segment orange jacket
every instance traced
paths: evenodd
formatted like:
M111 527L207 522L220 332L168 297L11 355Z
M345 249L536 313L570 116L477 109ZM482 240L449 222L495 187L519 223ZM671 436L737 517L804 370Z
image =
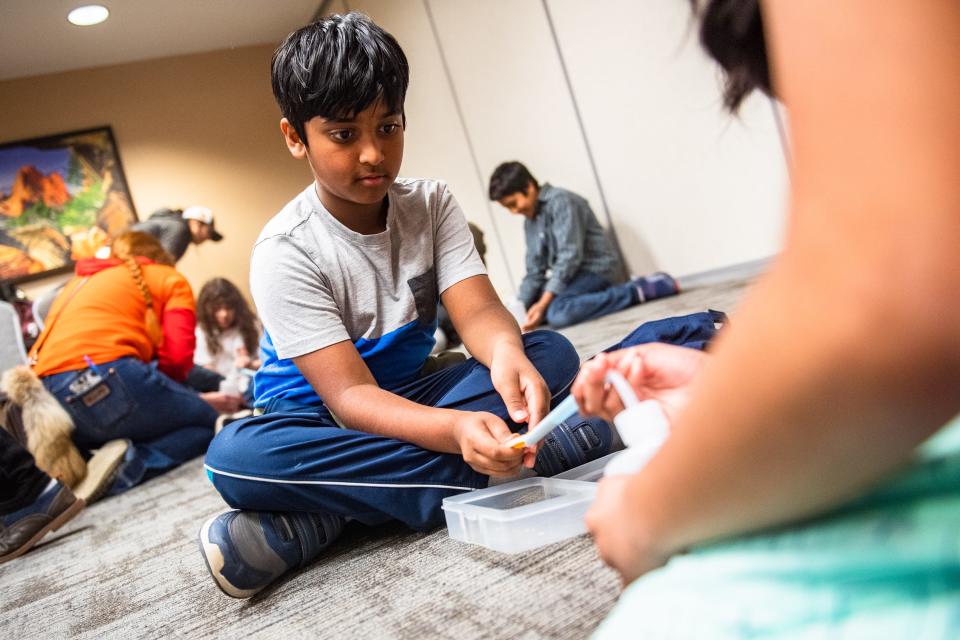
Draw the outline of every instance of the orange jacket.
M148 259L138 258L145 282L153 298L153 306L163 330L163 343L155 349L147 334L144 318L146 306L142 293L127 266L117 259L80 261L77 265L77 273L55 300L47 315L47 326L38 338L31 355L38 359L33 368L39 377L86 368L85 355L96 364L103 364L124 357L134 357L146 363L157 358L159 369L176 380L183 380L192 365L195 342L195 305L192 290L186 279L172 267L154 263Z

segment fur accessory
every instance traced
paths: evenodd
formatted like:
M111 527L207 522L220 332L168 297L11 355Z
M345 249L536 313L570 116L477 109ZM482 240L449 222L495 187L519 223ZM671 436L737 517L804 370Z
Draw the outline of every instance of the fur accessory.
M0 380L0 387L9 397L11 401L20 406L28 451L34 456L38 468L72 488L86 476L86 463L73 443L71 435L74 429L73 421L57 399L45 388L37 375L28 366L19 366L5 371Z

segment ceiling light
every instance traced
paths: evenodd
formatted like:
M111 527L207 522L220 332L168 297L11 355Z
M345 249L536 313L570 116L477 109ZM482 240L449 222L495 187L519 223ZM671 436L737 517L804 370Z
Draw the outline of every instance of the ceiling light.
M109 16L109 10L105 7L101 5L86 5L75 8L68 13L67 20L71 23L78 26L90 26L104 22Z

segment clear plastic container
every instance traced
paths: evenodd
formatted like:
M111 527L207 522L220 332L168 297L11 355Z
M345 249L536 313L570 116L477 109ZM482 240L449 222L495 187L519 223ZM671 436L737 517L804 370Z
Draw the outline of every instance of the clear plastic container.
M617 390L627 407L613 419L627 450L613 453L550 478L530 478L444 499L443 506L450 537L459 540L507 553L518 553L576 536L586 531L584 516L595 496L598 480L606 474L634 473L644 466L669 436L669 422L655 401L640 402L627 380L616 371L609 371L605 378ZM563 411L565 404L568 413L577 409L571 397L551 412L551 416ZM551 419L548 415L538 428Z
M605 468L608 462L621 452L617 451L582 465L553 476L556 479L572 480L595 483L603 477Z
M566 539L586 532L584 516L595 496L596 484L592 482L555 478L533 477L443 499L443 507L450 537L465 542L479 545L505 553L518 553Z

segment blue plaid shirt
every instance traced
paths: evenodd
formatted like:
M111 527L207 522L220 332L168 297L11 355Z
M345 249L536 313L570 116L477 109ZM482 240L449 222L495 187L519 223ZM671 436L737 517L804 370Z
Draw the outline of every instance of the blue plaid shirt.
M544 290L559 294L581 269L613 281L619 270L619 260L609 243L604 231L586 200L575 193L543 183L540 188L537 205L537 212L533 219L526 219L524 223L526 246L526 272L520 287L518 298L528 307L538 300Z

